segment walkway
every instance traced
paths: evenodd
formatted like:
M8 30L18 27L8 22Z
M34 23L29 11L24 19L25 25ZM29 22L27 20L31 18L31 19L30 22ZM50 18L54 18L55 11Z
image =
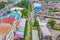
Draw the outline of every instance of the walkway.
M49 29L51 33L53 38L55 39L53 40L56 40L57 37L60 33L60 31L55 30L51 29Z
M30 12L30 17L28 19L28 27L27 34L25 40L29 40L30 36L30 21L33 21L31 20L33 16L33 14L32 16L33 12L34 11Z

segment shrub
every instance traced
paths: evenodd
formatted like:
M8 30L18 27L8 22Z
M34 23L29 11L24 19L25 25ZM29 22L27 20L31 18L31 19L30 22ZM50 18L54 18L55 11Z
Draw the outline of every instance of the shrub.
M48 20L49 25L52 27L54 27L56 23L57 22L53 19L49 19L51 20Z
M58 30L60 31L60 28L58 27L54 27L51 29Z

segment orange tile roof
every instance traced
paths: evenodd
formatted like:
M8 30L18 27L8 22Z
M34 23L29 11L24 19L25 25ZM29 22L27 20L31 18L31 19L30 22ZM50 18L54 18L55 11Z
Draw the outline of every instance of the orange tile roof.
M0 33L5 35L8 34L11 29L11 25L3 23L1 23L0 26Z

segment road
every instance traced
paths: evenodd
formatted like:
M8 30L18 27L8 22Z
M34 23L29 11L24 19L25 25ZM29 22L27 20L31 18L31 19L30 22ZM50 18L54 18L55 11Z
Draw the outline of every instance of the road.
M12 3L8 5L2 9L0 11L0 16L4 13L8 11L8 10L14 6L15 6L15 4L19 3L21 0L16 1L18 0L15 1Z

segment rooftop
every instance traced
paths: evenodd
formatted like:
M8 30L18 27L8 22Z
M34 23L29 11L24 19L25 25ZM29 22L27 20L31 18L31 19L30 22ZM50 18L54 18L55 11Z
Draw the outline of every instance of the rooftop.
M4 35L8 34L11 29L11 25L6 23L0 23L0 34L4 34Z
M6 18L1 21L4 23L8 23L12 24L15 19L16 18Z

